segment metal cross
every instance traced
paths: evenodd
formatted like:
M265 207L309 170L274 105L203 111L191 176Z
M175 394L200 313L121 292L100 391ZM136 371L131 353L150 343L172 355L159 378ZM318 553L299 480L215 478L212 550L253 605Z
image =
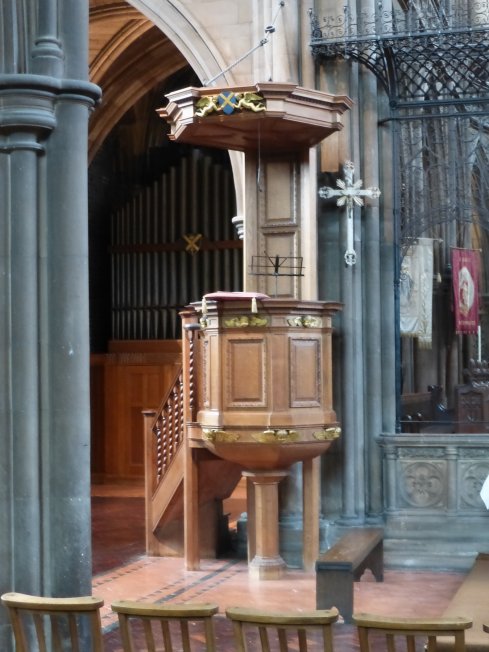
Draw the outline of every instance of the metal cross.
M353 247L353 208L355 203L358 207L364 205L363 197L378 198L381 193L380 189L376 187L362 189L363 180L353 181L354 169L354 163L347 160L343 166L345 181L339 179L335 182L338 188L323 187L319 189L319 194L321 198L327 198L338 197L337 202L337 206L346 206L347 218L347 249L344 255L346 265L351 266L356 263L356 253Z

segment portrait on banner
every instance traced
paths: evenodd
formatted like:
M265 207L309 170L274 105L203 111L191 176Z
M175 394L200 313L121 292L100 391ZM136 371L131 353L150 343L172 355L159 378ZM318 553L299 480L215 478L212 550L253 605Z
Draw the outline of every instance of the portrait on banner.
M466 249L452 248L452 267L455 331L461 334L477 334L479 323L479 251Z

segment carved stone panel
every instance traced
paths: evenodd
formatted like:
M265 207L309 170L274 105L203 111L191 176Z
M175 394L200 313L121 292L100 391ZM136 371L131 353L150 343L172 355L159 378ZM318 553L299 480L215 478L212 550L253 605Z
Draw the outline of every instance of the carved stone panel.
M398 484L400 500L400 507L423 508L439 508L443 506L445 502L446 490L446 468L444 463L423 461L415 461L411 462L401 462L399 467L400 473L398 479Z
M485 480L489 473L489 460L484 461L478 461L464 462L460 463L460 477L459 481L460 493L460 508L465 509L475 509L480 510L485 508L484 504L480 496L480 491Z

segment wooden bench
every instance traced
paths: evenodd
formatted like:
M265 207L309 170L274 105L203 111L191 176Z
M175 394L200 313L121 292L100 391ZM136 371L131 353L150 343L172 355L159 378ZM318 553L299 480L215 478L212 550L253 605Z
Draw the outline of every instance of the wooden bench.
M489 634L483 631L483 624L489 622L489 553L480 553L477 557L473 566L443 613L443 617L464 616L470 618L473 623L472 628L465 631L466 651L471 652L487 652L489 648ZM437 651L450 652L453 648L453 642L446 640L438 639Z
M359 581L362 575L367 568L371 570L377 582L383 581L383 528L357 528L349 531L327 551L321 554L316 562L316 609L329 609L335 606L338 610L346 623L350 623L352 619L353 607L353 581Z

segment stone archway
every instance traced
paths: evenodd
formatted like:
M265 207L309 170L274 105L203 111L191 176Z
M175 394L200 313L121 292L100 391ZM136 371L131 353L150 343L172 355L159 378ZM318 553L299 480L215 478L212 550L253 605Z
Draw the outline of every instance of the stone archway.
M105 0L90 0L90 37L89 60L91 80L103 89L102 103L92 115L90 123L88 157L90 163L111 131L127 110L152 89L189 65L201 80L213 77L226 67L222 57L205 34L205 30L181 3L168 0L132 0L130 5L125 2L110 3ZM242 175L242 155L236 152L229 152L235 181L238 214L242 214L243 194L241 179ZM232 73L225 73L228 80L233 83Z

